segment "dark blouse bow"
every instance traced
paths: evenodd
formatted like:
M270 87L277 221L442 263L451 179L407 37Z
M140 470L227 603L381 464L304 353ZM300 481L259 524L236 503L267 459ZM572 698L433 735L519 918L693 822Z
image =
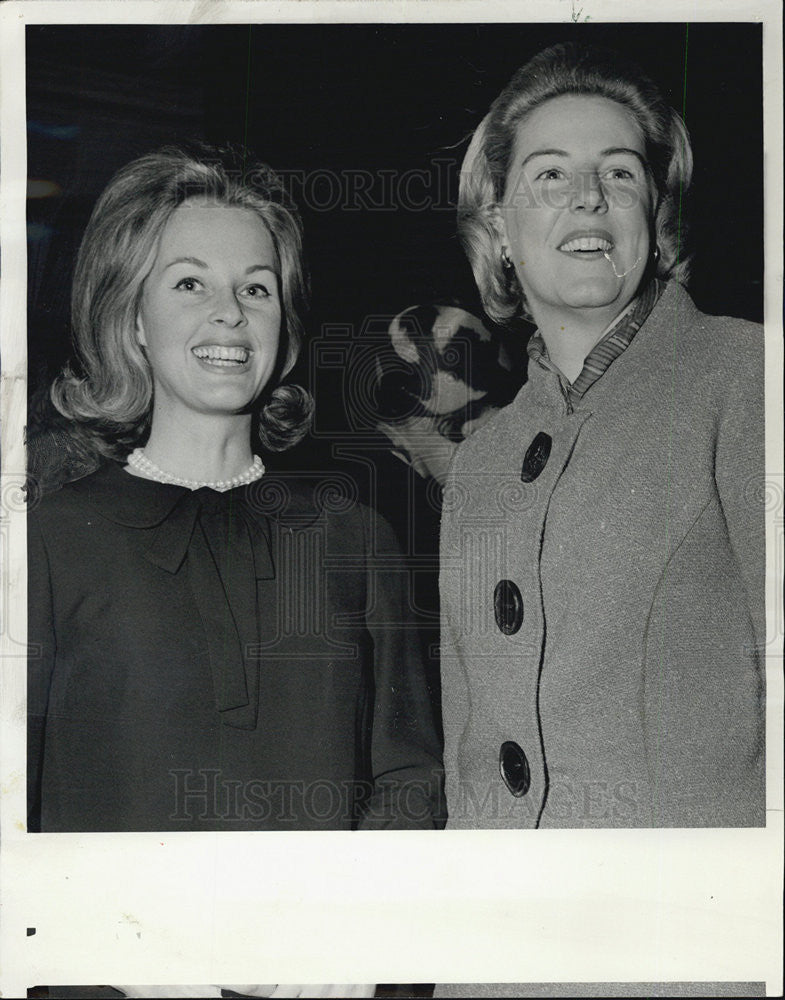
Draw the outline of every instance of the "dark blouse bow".
M149 530L151 536L144 555L150 562L173 575L184 570L206 634L217 708L224 724L243 729L256 728L259 694L259 661L252 653L259 643L260 629L257 581L275 578L269 520L250 507L247 489L242 488L220 493L207 488L191 491L180 487L160 484L129 475L116 465L108 465L91 478L90 497L103 515L120 524Z
M185 561L190 587L202 621L207 639L217 707L225 724L244 729L254 729L258 710L258 663L249 654L259 642L259 628L256 580L275 577L268 538L242 498L242 491L234 490L222 494L206 488L185 494L157 528L145 554L148 560L170 573L177 573Z

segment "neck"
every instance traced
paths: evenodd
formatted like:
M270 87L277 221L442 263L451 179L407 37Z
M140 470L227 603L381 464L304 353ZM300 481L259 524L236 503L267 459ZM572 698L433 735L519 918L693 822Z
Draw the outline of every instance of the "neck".
M246 470L253 460L250 440L251 418L249 414L223 416L196 414L189 414L187 422L173 420L165 417L154 409L150 435L143 451L148 459L162 470L181 479L210 482L228 480Z
M545 343L551 360L570 382L574 382L582 370L586 357L625 310L613 306L607 309L539 309L534 316L539 332Z

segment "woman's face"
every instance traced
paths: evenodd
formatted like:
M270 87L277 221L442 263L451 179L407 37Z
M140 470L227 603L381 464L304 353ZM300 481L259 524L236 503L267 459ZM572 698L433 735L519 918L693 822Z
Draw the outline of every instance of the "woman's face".
M549 311L603 309L612 314L622 310L636 293L648 260L655 190L646 166L645 142L636 121L622 105L601 96L566 95L550 99L537 108L518 127L501 213L503 231L508 250L536 322Z
M155 414L185 411L226 415L246 412L262 391L274 370L278 353L281 316L277 257L269 230L252 210L193 200L178 206L163 230L151 272L145 279L137 325L140 342L144 345L153 372L155 392Z

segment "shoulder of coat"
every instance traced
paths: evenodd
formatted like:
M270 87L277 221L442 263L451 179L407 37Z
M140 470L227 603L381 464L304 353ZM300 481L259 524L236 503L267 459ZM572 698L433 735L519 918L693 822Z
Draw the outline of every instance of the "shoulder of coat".
M525 402L527 388L525 384L514 400L491 417L473 432L457 447L453 461L452 470L486 466L494 455L505 452L510 439L516 437L516 431L522 428L522 406Z
M85 498L84 485L89 486L96 476L96 470L92 470L74 480L54 485L33 475L29 475L25 488L28 517L62 524L64 519L75 514L81 515L90 508Z
M681 348L696 354L710 367L720 364L726 364L730 357L737 358L742 365L746 358L753 360L762 355L764 340L764 329L761 324L741 318L705 313L697 308L688 292L679 285L674 294L662 302L671 313L675 329L680 329L679 316L686 322L685 336Z
M265 475L254 495L256 509L274 518L282 527L295 530L313 528L327 531L333 537L342 539L341 546L345 543L362 549L369 538L389 535L393 531L386 518L376 510L374 506L361 498L361 491L355 479L344 471L335 470L331 472L275 473Z

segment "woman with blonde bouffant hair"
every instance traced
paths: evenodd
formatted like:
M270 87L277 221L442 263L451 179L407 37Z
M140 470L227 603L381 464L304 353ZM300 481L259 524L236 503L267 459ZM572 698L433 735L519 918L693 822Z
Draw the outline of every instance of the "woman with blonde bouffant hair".
M254 212L269 230L280 262L281 296L285 348L277 361L278 369L262 399L253 401L258 413L257 433L267 450L284 450L296 444L308 430L314 402L303 388L279 382L295 364L303 338L302 316L308 295L308 283L302 260L302 231L297 213L277 175L266 164L253 164L253 170L244 169L242 153L226 150L222 160L203 152L192 157L187 150L171 147L137 159L119 172L97 203L79 252L73 283L72 316L81 369L77 374L69 367L55 383L51 392L57 410L90 434L100 452L109 457L123 457L131 446L148 435L152 412L154 377L143 343L134 335L143 286L160 235L174 209L189 197Z

